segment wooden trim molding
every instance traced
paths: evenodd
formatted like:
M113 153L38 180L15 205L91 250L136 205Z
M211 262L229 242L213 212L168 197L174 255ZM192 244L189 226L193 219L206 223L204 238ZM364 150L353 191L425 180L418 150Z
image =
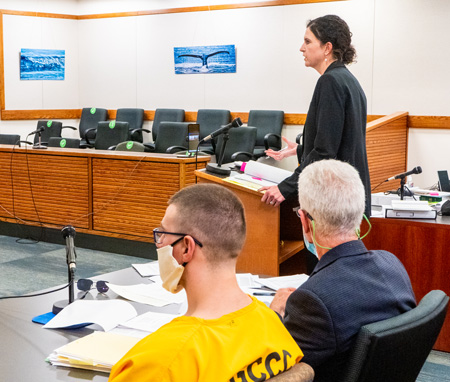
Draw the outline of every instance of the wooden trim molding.
M79 16L75 15L65 14L45 13L41 12L19 11L11 10L6 10L2 9L0 12L2 14L10 15L25 16L39 17L48 18L69 19L71 19L75 20L79 19Z
M408 116L408 128L437 129L450 129L450 116Z

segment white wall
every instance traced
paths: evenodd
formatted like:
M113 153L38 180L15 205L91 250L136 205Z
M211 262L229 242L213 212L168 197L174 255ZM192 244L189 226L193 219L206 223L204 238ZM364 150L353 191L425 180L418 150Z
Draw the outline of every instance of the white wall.
M257 108L281 109L288 113L306 113L318 75L313 69L305 68L299 51L307 19L334 12L346 20L354 34L353 41L358 53L358 62L349 67L359 80L367 95L369 114L388 114L401 110L409 111L411 115L449 115L450 77L445 67L450 58L450 53L446 46L446 36L450 35L450 2L446 0L350 0L344 1L286 6L89 20L68 20L14 16L4 16L5 84L7 109L76 108L87 106L114 108L123 107L141 107L147 109L162 107L180 107L190 111L205 108L223 108L243 112ZM75 14L105 13L212 4L238 3L230 0L203 0L194 2L186 0L102 0L0 1L1 8ZM175 75L173 67L173 47L209 44L235 44L237 51L237 73L231 74ZM450 134L445 130L424 130L410 129L408 167L421 165L425 172L415 178L416 184L429 185L437 180L436 169L448 169L449 157L445 150L435 150L434 141L445 147L450 146ZM23 83L18 78L18 52L25 47L66 49L67 67L66 80L61 83L42 81ZM35 121L24 121L20 124L0 121L0 132L18 131L23 134L35 126ZM301 127L285 126L284 133L293 140ZM295 167L295 159L286 166Z

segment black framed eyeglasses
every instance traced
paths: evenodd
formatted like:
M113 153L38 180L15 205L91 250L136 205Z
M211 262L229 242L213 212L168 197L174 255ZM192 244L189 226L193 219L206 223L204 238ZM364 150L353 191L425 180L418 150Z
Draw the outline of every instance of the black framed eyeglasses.
M301 210L301 207L299 206L294 208L293 207L293 211L295 211L297 216L300 218L301 218L299 211ZM307 211L303 210L307 217L312 221L314 220L313 218Z
M77 282L77 286L79 290L87 292L91 290L93 287L96 288L99 293L106 293L109 289L110 288L106 285L107 281L95 281L95 286L93 281L89 279L79 279Z
M155 243L157 244L161 244L162 239L163 235L170 235L183 236L171 244L172 246L179 242L180 241L186 236L191 236L196 244L200 246L201 247L203 247L203 244L191 235L184 233L178 233L165 231L161 231L159 228L155 228L154 230L153 228L153 238Z

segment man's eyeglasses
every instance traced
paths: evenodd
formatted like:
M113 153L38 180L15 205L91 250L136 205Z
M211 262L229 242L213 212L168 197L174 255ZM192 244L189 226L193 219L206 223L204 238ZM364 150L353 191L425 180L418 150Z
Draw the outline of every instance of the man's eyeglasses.
M77 282L77 286L79 290L88 292L88 291L92 289L94 283L92 280L88 279L79 279ZM106 285L106 281L97 281L94 286L100 294L101 293L106 293L109 289L110 288Z
M293 207L293 211L295 211L297 216L300 218L301 218L301 216L299 212L301 209L301 207L299 206L294 208ZM311 215L307 212L303 210L307 217L312 221L314 220Z
M170 235L183 236L171 244L172 246L181 241L185 236L189 236L188 235L192 237L195 243L201 247L203 247L203 244L196 239L191 235L183 233L178 233L172 232L162 231L158 228L153 229L153 234L154 242L157 244L161 244L163 236L164 235Z

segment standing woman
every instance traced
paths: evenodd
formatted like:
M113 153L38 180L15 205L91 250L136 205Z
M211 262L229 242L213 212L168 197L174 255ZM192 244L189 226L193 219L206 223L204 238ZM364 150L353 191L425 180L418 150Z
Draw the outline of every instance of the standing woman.
M297 155L300 164L292 175L276 186L260 188L266 191L261 201L276 206L289 197L297 195L298 177L304 168L315 161L326 159L336 159L350 163L357 169L365 188L366 200L365 214L369 218L371 205L370 182L366 151L367 101L363 90L357 80L345 66L355 60L356 52L351 43L351 33L346 22L336 15L327 15L308 22L303 44L300 49L304 56L305 66L315 68L321 75L317 82L308 112L304 127L303 140L303 147L282 137L287 144L287 149L280 151L267 150L266 154L277 160L293 155Z

